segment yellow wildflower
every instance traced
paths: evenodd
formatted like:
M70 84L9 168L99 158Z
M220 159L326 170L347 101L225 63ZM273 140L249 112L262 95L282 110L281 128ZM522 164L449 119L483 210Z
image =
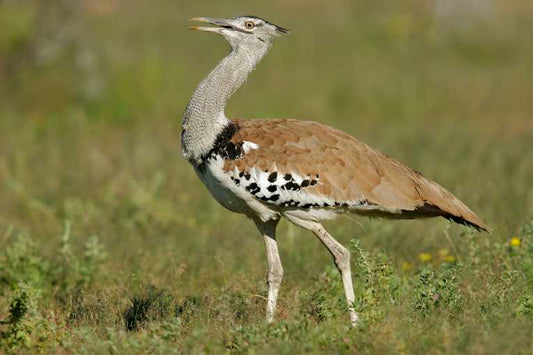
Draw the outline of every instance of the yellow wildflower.
M452 263L456 261L456 258L452 255L447 255L444 260L449 263Z
M521 239L518 237L512 237L510 241L510 245L513 246L517 247L521 245Z
M412 268L412 264L408 262L403 262L402 266L402 270L407 271L411 270Z
M428 253L420 253L419 256L419 260L422 262L430 262L432 259L432 255Z

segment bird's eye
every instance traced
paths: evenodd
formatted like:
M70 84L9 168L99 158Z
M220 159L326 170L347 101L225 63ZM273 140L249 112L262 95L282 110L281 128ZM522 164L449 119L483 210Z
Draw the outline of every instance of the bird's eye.
M255 26L254 22L250 21L247 21L245 24L246 29L250 30L254 28Z

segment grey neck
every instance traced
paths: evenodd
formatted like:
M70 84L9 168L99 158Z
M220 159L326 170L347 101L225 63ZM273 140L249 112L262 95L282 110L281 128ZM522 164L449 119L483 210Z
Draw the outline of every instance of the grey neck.
M185 158L193 163L199 164L204 156L212 149L217 137L230 122L224 113L224 109L227 101L232 95L246 80L249 75L268 50L268 46L261 51L247 51L235 49L217 65L215 69L199 84L187 106L184 115L182 125L182 152Z

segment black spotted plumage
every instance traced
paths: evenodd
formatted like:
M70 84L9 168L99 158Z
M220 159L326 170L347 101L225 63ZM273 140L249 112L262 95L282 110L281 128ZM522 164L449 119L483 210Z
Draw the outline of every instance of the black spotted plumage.
M305 202L297 199L301 198L300 192L318 183L319 182L311 177L318 178L318 175L307 174L307 176L302 179L289 174L280 175L278 171L261 170L259 175L253 175L247 171L243 171L231 172L230 179L238 186L240 186L256 198L257 200L282 207L298 207L306 209L317 207L321 208L336 207L346 207L349 203L336 201L329 203L325 201L320 202ZM296 199L290 198L285 194L293 194ZM361 206L361 204L353 204L354 206Z
M201 163L199 167L204 164L208 160L213 158L220 157L225 160L233 160L238 159L244 155L244 151L242 147L243 143L244 142L234 143L231 140L234 136L239 130L238 125L231 121L217 136L213 145L212 149L201 157Z
M299 191L300 189L300 185L292 181L290 181L285 184L285 185L282 186L283 189L293 191Z
M268 178L268 181L272 183L276 181L278 174L277 172L274 172L270 174Z
M279 194L275 194L271 196L270 195L270 200L276 202L274 201L278 201L280 197L280 195Z
M261 189L260 188L256 183L251 183L250 185L246 186L246 190L250 192L251 194L255 195L260 192Z

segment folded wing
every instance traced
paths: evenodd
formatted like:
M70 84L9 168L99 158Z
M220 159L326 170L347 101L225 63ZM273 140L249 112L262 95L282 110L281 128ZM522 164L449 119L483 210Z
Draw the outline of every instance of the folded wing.
M296 207L305 208L316 206L351 209L360 214L393 218L417 218L441 216L453 221L486 231L490 229L474 212L440 185L426 178L418 172L380 152L375 150L346 133L316 122L284 120L234 120L238 130L231 139L232 143L243 148L247 153L235 160L226 160L223 170L239 172L243 174L264 174L264 178L272 180L283 196L290 196L294 200L301 198L305 200ZM287 198L273 201L263 196L265 202L279 204L285 202L288 206Z

